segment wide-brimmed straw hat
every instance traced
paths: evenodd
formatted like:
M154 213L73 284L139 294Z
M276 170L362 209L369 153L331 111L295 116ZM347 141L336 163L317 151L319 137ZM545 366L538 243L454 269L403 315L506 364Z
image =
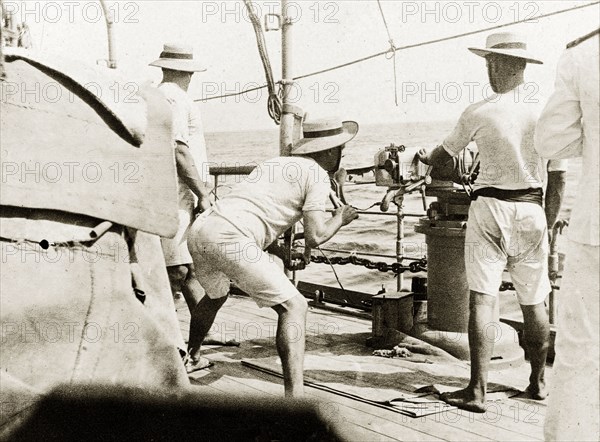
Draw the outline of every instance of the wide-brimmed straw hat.
M193 48L189 46L174 44L165 44L159 59L148 65L174 70L188 72L202 72L207 69L194 59Z
M487 37L485 49L477 48L467 48L472 52L479 56L484 57L491 53L495 53L525 59L528 63L543 64L543 62L535 58L527 50L527 46L526 39L522 36L518 34L508 32L491 34Z
M341 119L335 118L326 118L310 121L303 122L303 138L296 143L291 152L292 155L304 155L323 151L343 145L351 140L356 136L359 127L357 123L353 121L341 121Z

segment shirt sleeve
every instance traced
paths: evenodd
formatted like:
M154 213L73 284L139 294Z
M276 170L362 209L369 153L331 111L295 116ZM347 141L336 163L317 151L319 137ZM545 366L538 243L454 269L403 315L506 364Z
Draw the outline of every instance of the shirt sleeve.
M541 157L557 159L581 156L583 151L582 113L580 104L579 93L574 74L575 64L568 49L561 57L558 64L555 90L545 107L538 121L535 136L535 148Z
M326 211L326 204L328 200L331 189L329 182L323 178L323 174L316 174L319 179L308 179L307 192L302 209L303 212L312 211Z
M187 116L185 110L181 104L176 101L172 102L173 118L173 137L175 141L179 141L188 145L190 141L188 135Z
M446 152L452 156L456 156L474 140L476 129L473 123L470 108L467 108L460 117L452 133L443 141L442 145Z
M203 124L199 107L189 96L188 98L188 120L189 144L192 151L200 177L203 182L209 182L210 180L209 167L206 142L204 134Z
M566 172L568 169L568 159L553 159L549 161L548 160L547 171L550 172Z

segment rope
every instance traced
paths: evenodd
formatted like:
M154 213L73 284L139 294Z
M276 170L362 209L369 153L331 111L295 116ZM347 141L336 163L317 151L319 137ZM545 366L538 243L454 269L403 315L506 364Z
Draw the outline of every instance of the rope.
M391 53L391 57L385 57L388 58L392 58L393 60L394 89L395 105L398 106L398 98L397 75L397 64L396 53L397 55L396 47L390 32L380 0L377 0L377 2L384 25L388 36L388 40L390 44L390 48L388 52Z
M252 7L252 0L244 0L251 21L253 26L256 37L259 52L267 80L267 86L269 93L267 105L269 115L275 122L278 126L280 122L282 110L282 95L281 82L278 82L279 86L279 90L275 92L275 83L269 58L266 47L262 25L258 17ZM249 90L242 92L245 93L250 92ZM213 97L217 99L222 97ZM237 93L233 95L240 95Z
M345 289L342 284L341 281L338 276L334 266L327 256L321 249L322 248L318 247L317 248L322 255L325 261L330 267L333 272L336 279L340 288L345 295ZM313 260L313 256L311 256L311 261Z
M461 38L472 35L483 33L502 28L534 20L544 19L553 16L600 4L600 0L594 2L585 4L548 13L525 19L503 24L455 35L394 48L394 52L431 45L443 42ZM384 51L328 68L298 76L293 78L293 80L299 80L314 76L346 67L373 59L390 53L390 49ZM269 87L265 85L259 87L236 93L222 95L220 96L201 99L197 99L194 101L206 101L234 96L242 95L249 92Z

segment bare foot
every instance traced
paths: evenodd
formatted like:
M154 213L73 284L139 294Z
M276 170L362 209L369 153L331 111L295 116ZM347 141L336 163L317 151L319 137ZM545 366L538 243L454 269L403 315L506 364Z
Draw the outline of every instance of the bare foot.
M485 400L476 396L472 391L467 388L453 392L443 393L440 395L440 399L452 406L455 406L461 409L478 413L483 413L486 411L485 406Z
M223 340L219 335L208 334L201 344L206 345L213 345L230 346L234 346L239 347L241 343L234 339L227 340Z
M185 364L186 371L188 374L204 369L212 367L214 363L203 357L199 357L198 359L189 358Z
M547 398L548 394L548 390L546 386L544 381L540 381L537 383L530 383L526 390L530 398L536 400L543 400Z

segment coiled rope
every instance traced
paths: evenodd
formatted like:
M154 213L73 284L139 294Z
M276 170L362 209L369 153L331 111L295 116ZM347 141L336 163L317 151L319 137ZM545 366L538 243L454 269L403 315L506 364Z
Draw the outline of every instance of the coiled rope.
M248 11L249 16L253 26L256 37L259 52L265 73L269 95L267 105L269 115L278 126L280 122L282 110L282 95L281 82L277 83L281 86L277 92L275 89L275 83L264 37L264 33L261 22L259 18L254 11L251 0L243 0ZM252 89L253 90L261 89L266 86ZM252 90L245 90L244 93L250 92Z

